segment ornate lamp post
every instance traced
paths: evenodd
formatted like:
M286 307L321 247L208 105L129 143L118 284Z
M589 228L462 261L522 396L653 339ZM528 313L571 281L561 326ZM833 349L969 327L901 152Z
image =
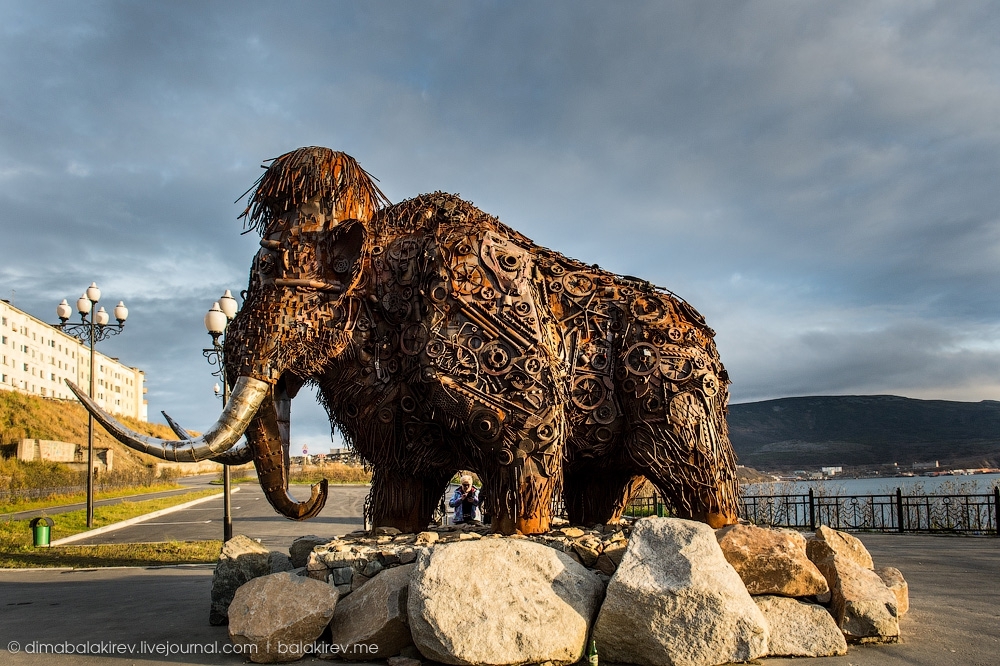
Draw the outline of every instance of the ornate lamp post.
M89 394L92 399L96 399L95 344L121 332L128 315L128 310L122 301L112 310L117 321L117 328L108 325L110 317L103 306L98 311L88 318L101 298L101 291L94 282L76 302L76 306L81 318L81 323L67 323L73 311L65 298L57 307L57 315L61 323L54 326L76 338L83 344L89 344L90 356L90 387ZM93 488L94 468L94 418L90 414L88 425L88 437L87 502L86 523L88 528L93 527L94 496Z
M204 320L207 331L212 338L212 348L203 349L203 355L211 365L217 368L211 373L221 380L223 407L228 402L229 394L229 389L225 371L225 363L222 340L230 321L235 317L238 309L237 303L230 290L226 290L224 294L212 307L206 315ZM229 466L224 464L223 471L224 501L224 543L232 538L231 495L231 478ZM217 382L214 389L217 396L219 393L219 385Z

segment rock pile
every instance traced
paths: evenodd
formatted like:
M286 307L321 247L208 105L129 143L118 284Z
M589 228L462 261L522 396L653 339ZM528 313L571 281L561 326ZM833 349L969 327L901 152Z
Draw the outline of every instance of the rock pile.
M597 572L605 583L615 571L625 552L632 527L624 524L586 529L575 527L558 528L544 535L503 537L491 533L488 526L459 525L439 527L417 534L402 534L393 528L378 528L375 534L359 531L318 543L319 537L310 536L298 538L289 549L293 556L292 562L306 567L310 577L329 582L345 597L383 569L414 563L420 554L437 546L455 542L502 538L531 541L564 553L576 562Z
M270 551L255 541L243 535L237 535L224 544L214 572L209 622L213 625L223 625L228 623L228 609L238 588L256 578L270 574L292 569L288 556L276 551Z
M419 658L457 665L571 664L581 659L589 636L597 641L602 660L651 666L712 665L771 656L827 656L847 653L847 642L891 642L898 639L898 618L908 607L906 583L899 571L890 567L875 571L871 556L857 538L822 527L809 539L796 532L739 525L716 531L701 523L671 518L648 518L634 524L583 528L564 526L545 535L501 537L482 527L443 527L413 535L382 527L374 533L357 532L330 540L312 536L299 538L290 549L291 564L300 566L293 572L315 587L308 594L325 600L307 613L284 591L292 574L270 574L251 582L269 591L238 592L240 624L233 621L235 605L229 609L231 639L258 645L255 662L287 661L312 653L352 660L389 659L398 666L419 666ZM264 594L276 605L245 612L246 598ZM261 572L266 551L241 542L242 550L255 552ZM294 633L293 648L283 639L283 654L267 647ZM232 567L233 553L224 554L219 568Z
M901 605L896 595L875 571L871 556L860 541L856 537L821 526L808 544L808 555L827 579L831 592L830 610L847 639L856 642L893 642L898 639L899 633L898 621Z

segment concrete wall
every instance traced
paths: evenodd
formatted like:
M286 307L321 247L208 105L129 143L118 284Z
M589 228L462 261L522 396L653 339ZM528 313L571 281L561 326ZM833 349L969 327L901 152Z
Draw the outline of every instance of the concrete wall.
M22 439L17 446L17 458L22 461L46 461L70 464L73 468L80 468L85 472L87 463L86 456L86 448L72 443L51 440L29 439ZM95 447L95 469L102 472L109 472L113 470L113 462L114 450Z
M23 439L18 443L17 458L23 461L33 461L40 460L65 463L76 462L77 445L72 443L58 441L34 439Z

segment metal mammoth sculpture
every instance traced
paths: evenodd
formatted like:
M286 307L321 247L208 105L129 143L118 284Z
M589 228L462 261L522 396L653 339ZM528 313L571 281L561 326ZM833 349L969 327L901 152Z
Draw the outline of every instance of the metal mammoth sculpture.
M719 526L736 521L737 479L726 424L728 378L715 349L712 330L688 303L640 279L613 274L547 250L456 196L434 192L391 206L352 157L323 148L307 147L276 157L256 185L244 217L248 228L262 234L243 308L229 327L225 344L226 371L234 393L220 420L201 437L174 441L149 439L124 428L77 391L97 419L125 444L168 460L253 461L269 501L279 513L295 520L316 516L326 500L326 482L315 485L308 501L296 502L287 492L289 401L307 381L315 384L332 422L374 472L366 513L373 525L416 531L424 529L449 479L460 469L475 470L484 482L484 505L499 533L548 531L553 500L562 494L572 523L615 522L644 477L654 483L676 514ZM247 446L233 446L244 433Z

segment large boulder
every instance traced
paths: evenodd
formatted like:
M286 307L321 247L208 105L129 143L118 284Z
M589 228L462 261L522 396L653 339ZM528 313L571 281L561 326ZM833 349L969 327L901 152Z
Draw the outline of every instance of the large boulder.
M907 612L909 607L908 590L908 585L904 578L899 570L893 567L884 567L875 569L875 571L883 582L895 596L897 601L897 612L900 617Z
M314 652L314 644L332 619L338 598L336 590L327 584L287 572L282 572L253 579L238 589L229 608L229 635L234 644L253 645L255 649L246 651L254 663L272 663L294 661Z
M496 666L548 662L570 665L583 657L590 622L600 602L604 586L597 575L581 566L565 553L525 540L488 538L439 545L419 556L409 589L408 616L414 642L423 655L437 662L460 665L487 664ZM361 594L372 582L353 594Z
M338 603L330 625L331 635L330 644L338 647L338 656L345 659L384 659L397 655L406 647L413 644L407 617L407 603L410 578L417 565L411 564L385 570L355 592Z
M805 539L800 533L789 530L779 530L739 524L720 530L717 534L720 547L726 559L737 571L751 595L779 595L791 597L801 597L823 595L829 591L827 580L807 556Z
M818 528L811 542L822 542L841 558L852 561L859 566L868 569L874 569L873 559L869 552L859 539L847 533L838 531L824 525Z
M228 609L235 593L238 588L255 578L272 574L271 553L266 547L244 535L236 535L223 545L213 576L209 622L213 625L225 625L228 619Z
M847 644L844 636L831 615L824 607L781 596L765 596L754 597L754 601L763 614L768 623L770 631L769 635L768 652L769 656L792 656L815 657L842 655L847 653Z
M331 539L313 535L306 535L295 539L289 547L289 556L293 567L297 568L306 566L309 555L315 547L328 543Z
M279 551L270 551L269 558L271 573L278 573L288 571L292 571L297 568L292 563L289 556Z
M627 550L608 586L593 632L602 659L613 662L632 663L647 666L707 666L754 659L767 654L768 626L763 615L751 598L735 569L727 562L711 528L704 524L688 520L664 518L645 518L635 524Z
M834 550L827 541L813 540L808 543L808 552L810 557L827 579L831 592L830 611L849 642L896 642L899 635L897 598L873 570L859 565L855 557Z

